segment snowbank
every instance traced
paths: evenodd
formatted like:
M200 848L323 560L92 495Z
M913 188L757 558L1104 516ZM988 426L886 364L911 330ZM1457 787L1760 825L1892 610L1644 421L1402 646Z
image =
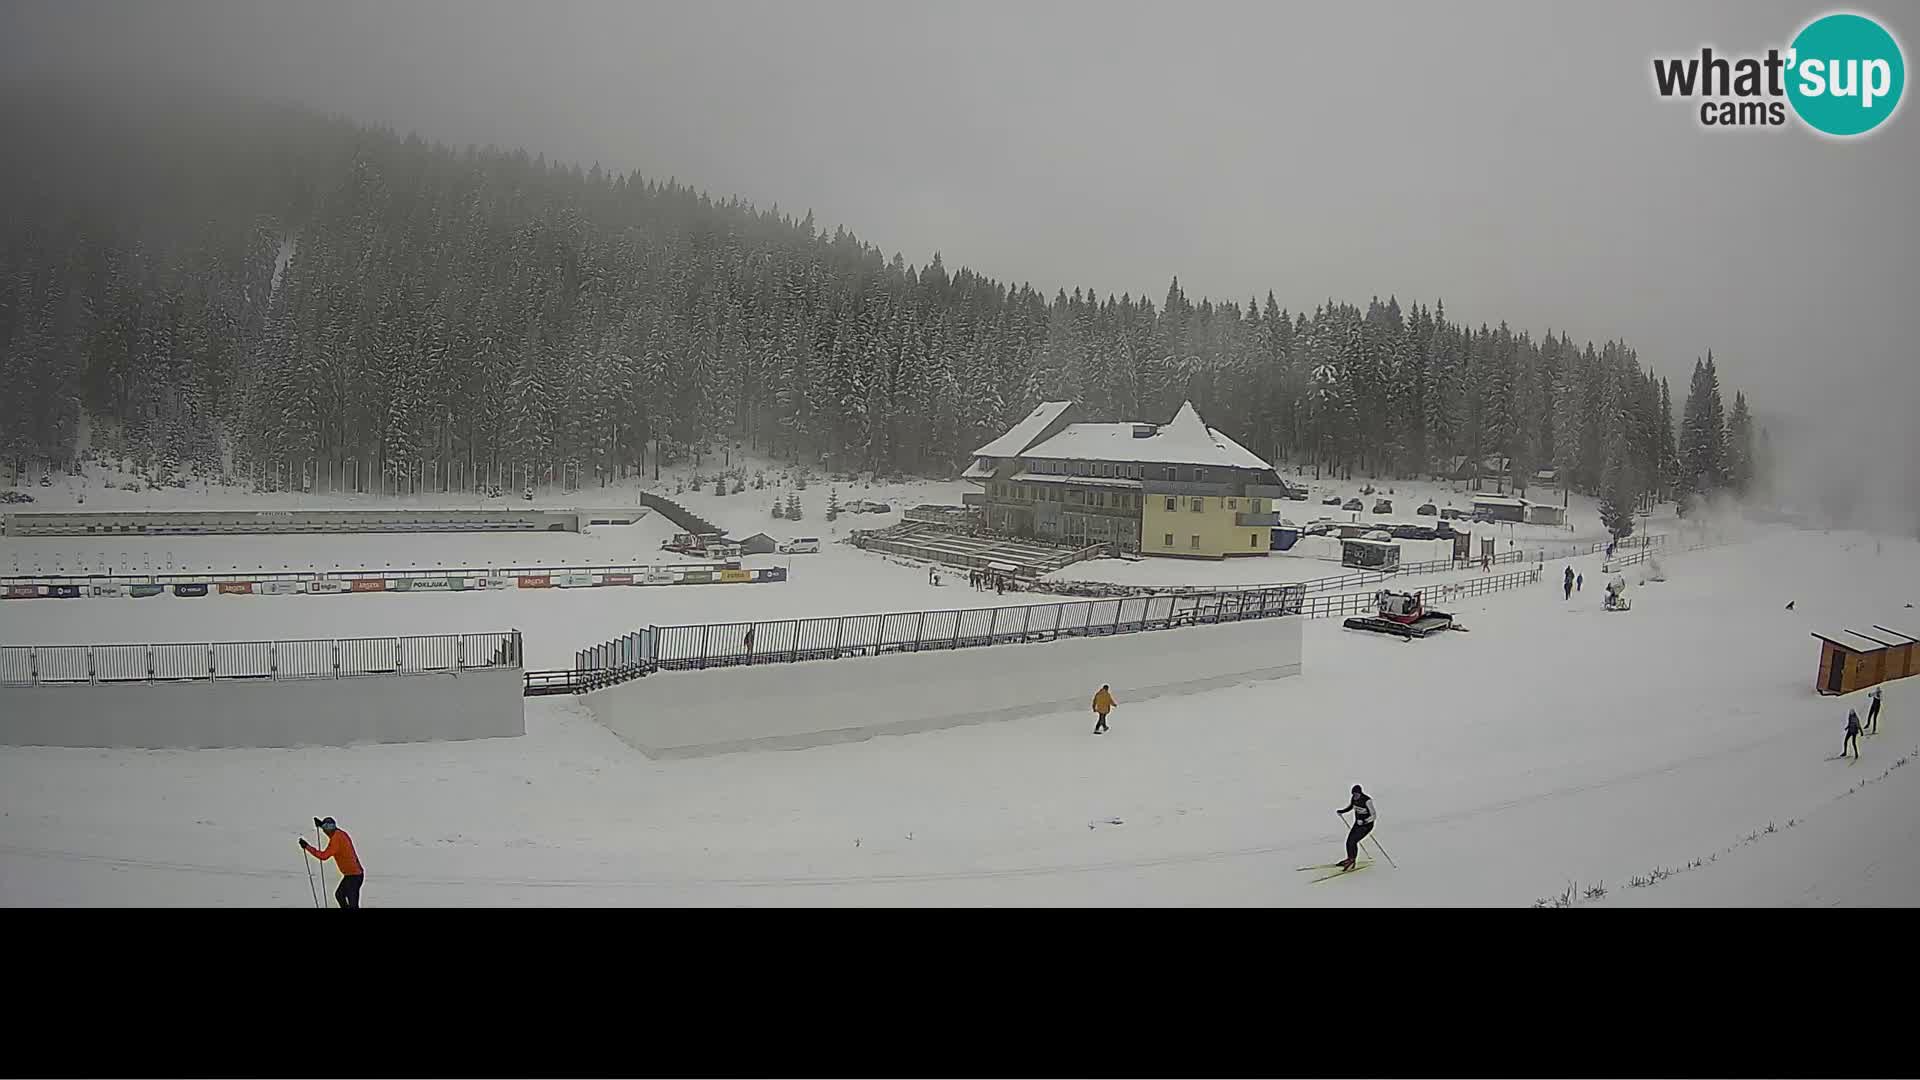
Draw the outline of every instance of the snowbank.
M1095 689L1108 683L1121 704L1301 673L1301 618L1280 618L1106 637L782 665L657 674L583 696L596 718L650 757L688 757L755 749L790 749L1047 714L1086 712Z
M338 746L359 742L419 742L520 736L525 732L520 668L498 668L451 675L365 676L346 678L56 685L0 688L0 743L16 746L168 748Z

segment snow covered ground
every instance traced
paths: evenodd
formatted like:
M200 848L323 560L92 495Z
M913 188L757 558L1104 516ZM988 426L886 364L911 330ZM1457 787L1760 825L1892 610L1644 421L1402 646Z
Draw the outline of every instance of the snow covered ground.
M1110 676L1120 704L1110 735L1094 738L1080 712L803 750L651 762L566 700L530 700L525 738L456 744L264 751L0 750L0 904L311 904L294 838L313 815L333 814L353 834L369 870L368 904L835 904L1526 905L1572 884L1605 883L1608 903L1920 903L1911 837L1920 818L1920 770L1887 767L1920 747L1920 679L1887 685L1882 727L1857 765L1833 759L1848 704L1813 694L1817 626L1919 622L1920 544L1773 529L1744 544L1665 558L1670 581L1634 587L1631 613L1601 612L1597 557L1574 562L1596 589L1564 602L1552 582L1468 600L1456 613L1473 632L1414 642L1343 632L1335 619L1307 623L1303 676L1128 705L1124 670ZM1380 839L1397 862L1315 885L1294 868L1337 858L1344 830L1332 814L1358 781L1380 800ZM1709 863L1645 889L1624 888L1631 877L1729 850ZM6 619L30 619L95 603L0 605ZM664 590L748 596L767 586ZM359 597L338 599L342 613L390 598ZM1748 834L1792 820L1795 825L1741 846ZM806 615L849 609L819 598ZM903 596L925 579L901 568Z
M288 571L455 565L520 566L677 561L657 549L677 528L657 514L637 526L592 530L585 534L405 534L241 537L0 538L0 574L225 570ZM962 481L838 482L817 475L803 492L780 482L781 467L764 461L751 463L766 470L769 487L721 497L713 495L710 481L699 490L674 491L694 470L679 466L648 486L741 538L762 531L775 537L816 536L830 544L857 530L898 524L904 511L922 503L957 504L978 486ZM114 473L59 478L52 487L26 486L37 502L11 509L31 512L51 510L413 508L617 507L637 505L638 480L572 492L539 490L531 505L517 498L489 500L457 494L397 498L347 495L255 494L238 487L202 484L156 492L103 488L98 481ZM1088 561L1050 575L1054 579L1096 581L1143 586L1238 585L1305 581L1340 573L1338 561L1277 552L1267 557L1216 562L1162 559ZM1421 503L1470 508L1472 496L1465 484L1422 481L1317 480L1288 472L1289 481L1310 487L1310 501L1279 503L1281 517L1300 525L1319 519L1384 523L1432 523L1414 512ZM1494 535L1499 549L1588 544L1605 536L1593 499L1575 494L1569 501L1571 528L1504 524L1467 526L1478 536ZM843 514L835 523L824 520L830 493L843 504L856 499L890 504L887 514ZM856 582L845 607L803 613L867 610L892 602L889 589L868 599ZM798 523L771 517L771 506L797 494L805 516ZM843 568L872 567L884 578L885 558L855 551ZM1320 502L1330 495L1362 499L1369 512L1349 512ZM915 601L909 607L978 606L944 593L944 599ZM1670 505L1647 523L1652 532L1673 530ZM1374 515L1369 510L1381 496L1393 500L1394 513ZM1557 495L1540 488L1531 493L1541 501L1557 501ZM1367 485L1378 489L1375 495L1358 494Z

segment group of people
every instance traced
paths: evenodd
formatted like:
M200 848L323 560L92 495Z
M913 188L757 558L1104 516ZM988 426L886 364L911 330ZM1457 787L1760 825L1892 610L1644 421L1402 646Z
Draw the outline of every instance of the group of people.
M1582 590L1584 582L1584 574L1577 574L1572 567L1567 566L1564 572L1564 598L1569 599L1574 592Z
M1881 710L1881 689L1875 686L1869 693L1869 708L1867 720L1863 725L1855 709L1850 708L1848 713L1841 757L1846 757L1850 748L1854 758L1858 760L1859 752L1857 740L1859 735L1864 734L1872 735L1877 734L1877 719Z
M969 585L976 589L991 590L999 594L1005 594L1008 582L1006 575L988 570L969 570Z

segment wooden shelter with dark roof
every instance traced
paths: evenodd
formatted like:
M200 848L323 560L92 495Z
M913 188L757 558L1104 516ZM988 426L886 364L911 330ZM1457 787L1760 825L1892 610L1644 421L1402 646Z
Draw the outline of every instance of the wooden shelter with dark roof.
M1920 639L1876 624L1871 634L1851 629L1812 633L1822 644L1816 688L1820 694L1842 695L1874 686L1884 682L1920 673Z

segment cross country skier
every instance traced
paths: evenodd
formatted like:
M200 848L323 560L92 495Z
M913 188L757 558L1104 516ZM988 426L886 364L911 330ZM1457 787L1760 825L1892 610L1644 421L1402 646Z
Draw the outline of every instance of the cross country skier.
M1875 686L1870 693L1870 701L1869 714L1863 730L1866 734L1877 734L1877 718L1881 708L1881 688Z
M1845 757L1849 746L1851 746L1856 760L1859 756L1857 738L1861 729L1859 719L1856 712L1850 708L1847 720L1843 750L1841 757Z
M1570 599L1574 586L1574 571L1571 566L1565 568L1563 583L1563 599Z
M1584 578L1584 574L1576 575L1575 587L1577 592L1583 590Z
M1099 735L1107 730L1107 716L1116 704L1110 690L1109 685L1103 684L1092 699L1092 707L1097 717L1094 733Z
M298 846L318 860L335 859L342 878L335 892L336 901L341 908L359 908L359 897L364 878L364 871L349 835L338 827L333 817L314 819L315 825L327 834L328 840L325 849L314 849L302 836Z
M1352 870L1357 857L1359 844L1374 830L1376 812L1372 799L1364 793L1360 785L1356 784L1351 791L1350 804L1337 812L1343 815L1350 811L1354 813L1354 819L1346 843L1347 857L1340 865L1342 870Z

